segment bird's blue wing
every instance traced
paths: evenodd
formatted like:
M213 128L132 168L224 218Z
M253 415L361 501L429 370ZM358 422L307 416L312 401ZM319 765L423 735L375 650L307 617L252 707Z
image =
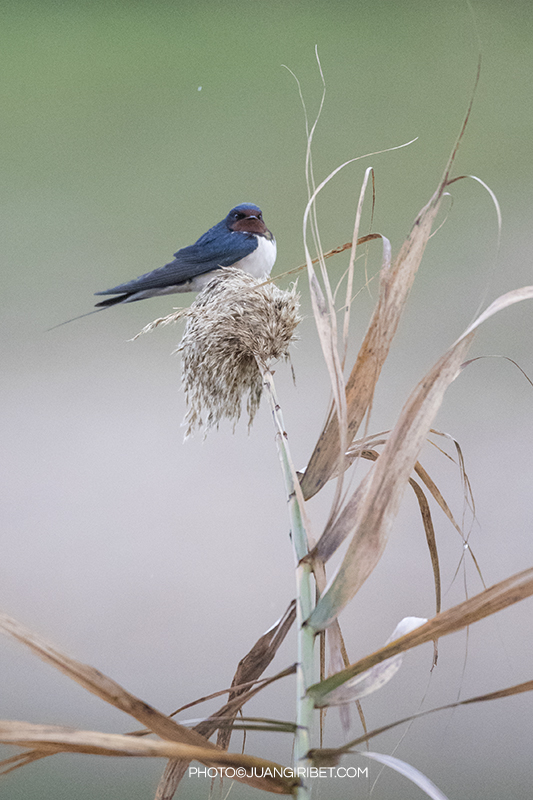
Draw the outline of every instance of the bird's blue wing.
M165 265L128 282L107 290L95 293L99 295L126 293L162 288L187 282L197 276L221 267L228 267L252 253L258 246L256 235L246 233L229 231L224 222L215 226L201 236L196 243L178 251L173 261Z

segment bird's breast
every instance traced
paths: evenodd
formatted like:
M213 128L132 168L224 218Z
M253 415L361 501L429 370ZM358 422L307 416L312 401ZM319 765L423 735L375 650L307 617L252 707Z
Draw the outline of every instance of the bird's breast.
M256 236L257 240L257 246L254 251L232 265L233 266L241 269L255 278L261 278L269 275L275 262L277 252L276 243L274 237L270 240L263 236Z

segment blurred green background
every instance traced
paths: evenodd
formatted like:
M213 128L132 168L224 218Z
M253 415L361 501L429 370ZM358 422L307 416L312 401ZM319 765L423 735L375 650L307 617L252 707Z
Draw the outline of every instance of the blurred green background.
M479 47L471 15L464 2L202 2L16 2L2 4L0 32L2 181L2 542L0 606L69 653L95 666L164 712L230 684L236 663L282 612L293 595L293 559L271 420L265 407L249 436L244 423L182 444L184 405L174 348L181 332L175 327L129 343L143 325L182 302L178 296L123 306L51 331L47 328L92 309L93 294L163 264L243 200L258 203L278 241L277 273L303 263L305 127L296 85L283 63L296 73L313 116L322 90L313 49L318 46L328 91L313 147L317 180L349 158L419 139L408 148L362 160L344 169L318 200L319 223L325 250L349 240L364 169L375 166L377 199L373 228L388 236L396 253L415 216L434 191L462 122L473 88ZM454 174L476 174L494 189L503 210L503 232L498 261L496 214L488 194L474 181L453 184L448 220L429 245L375 402L370 431L390 428L412 387L471 320L481 300L532 282L533 32L531 2L480 2L474 4L483 55L481 80ZM470 541L488 585L532 564L531 507L533 390L511 364L494 358L473 364L450 389L435 426L456 436L463 448L478 510ZM372 749L394 753L424 771L450 798L521 798L531 781L532 700L523 696L420 720L402 741L398 731L373 742ZM363 703L369 728L432 706L532 679L531 602L526 602L442 643L438 666L430 678L431 648L408 654L395 681ZM382 645L402 616L434 614L431 568L414 499L407 495L385 556L341 620L353 660ZM137 727L9 641L1 641L2 717L120 732ZM63 756L48 759L5 778L1 787L7 799L152 798L163 763ZM303 324L293 358L297 384L283 365L275 373L297 466L305 465L325 415L329 390L302 276ZM479 331L471 355L506 354L533 375L531 303L505 311ZM461 539L435 510L446 607L483 588L470 565L453 579L462 554ZM458 471L428 447L422 458L460 520L464 504ZM289 682L260 696L247 713L291 718L294 692ZM369 766L370 780L316 786L316 797L365 797L379 770L354 758L349 763ZM247 751L289 763L289 738L249 736ZM381 777L374 796L410 800L423 794L390 771ZM365 330L373 300L362 292L354 305L353 349ZM209 783L190 779L183 787L185 797L207 797ZM327 745L343 741L335 712L328 714ZM316 535L328 509L326 495L312 502ZM296 659L291 636L276 662L279 669ZM342 256L328 262L333 276L340 276L348 260ZM369 249L369 272L379 267L379 247ZM234 797L252 796L246 788L235 786ZM369 227L368 202L362 232Z

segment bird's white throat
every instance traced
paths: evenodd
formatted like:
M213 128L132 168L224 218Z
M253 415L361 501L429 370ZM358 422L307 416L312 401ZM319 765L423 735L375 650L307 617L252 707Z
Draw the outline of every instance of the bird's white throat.
M261 278L269 275L275 262L277 251L276 243L274 238L270 240L263 236L256 236L258 243L257 248L251 253L235 263L231 266L239 268L256 278Z

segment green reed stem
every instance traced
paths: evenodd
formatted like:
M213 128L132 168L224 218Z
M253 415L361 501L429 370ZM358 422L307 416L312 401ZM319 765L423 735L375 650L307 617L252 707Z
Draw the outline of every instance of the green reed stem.
M276 440L287 493L291 528L291 536L297 562L296 573L298 645L298 666L296 676L296 717L297 727L294 751L294 770L310 765L306 756L311 746L311 733L314 706L313 701L307 694L307 689L315 679L314 631L302 624L313 611L315 599L314 582L310 565L301 562L309 550L305 505L294 466L291 457L280 405L277 399L272 372L263 365L259 364L265 391L268 397L276 430ZM297 800L309 800L311 794L302 774L302 785L297 792Z

